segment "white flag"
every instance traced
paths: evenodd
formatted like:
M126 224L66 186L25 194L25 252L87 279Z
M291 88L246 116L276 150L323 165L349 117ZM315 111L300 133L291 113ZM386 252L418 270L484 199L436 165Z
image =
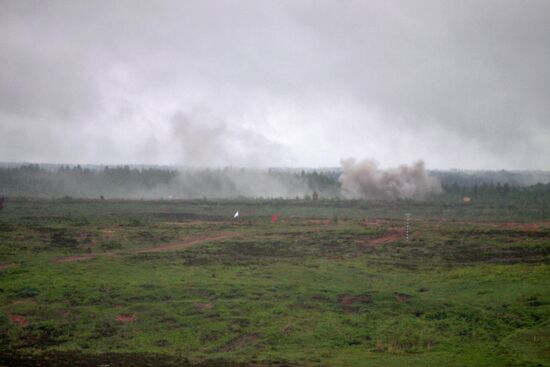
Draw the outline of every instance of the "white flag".
M239 211L236 211L234 215L234 219L235 218L239 217Z

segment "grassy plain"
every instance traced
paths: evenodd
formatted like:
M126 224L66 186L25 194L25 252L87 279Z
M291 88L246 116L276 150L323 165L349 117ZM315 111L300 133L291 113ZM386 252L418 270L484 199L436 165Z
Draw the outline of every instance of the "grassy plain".
M230 366L272 365L309 366L496 366L550 366L550 222L546 209L495 203L396 202L390 203L351 201L204 201L10 200L0 214L0 365L57 365L170 366L175 365ZM409 243L405 242L405 213L411 213ZM237 209L241 212L238 221L231 218ZM271 215L280 214L279 220L272 224Z

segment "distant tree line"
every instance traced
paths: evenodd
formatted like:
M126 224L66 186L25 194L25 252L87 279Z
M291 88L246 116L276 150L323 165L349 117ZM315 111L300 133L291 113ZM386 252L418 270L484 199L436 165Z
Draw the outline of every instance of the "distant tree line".
M474 201L495 202L513 202L546 203L550 204L550 183L544 184L540 183L533 185L525 186L521 186L497 183L484 183L480 185L466 186L462 186L456 183L443 185L443 193L439 195L439 199L458 199L467 197Z
M79 165L75 166L42 167L36 164L30 164L17 167L0 167L0 196L15 197L32 197L119 198L161 198L244 197L302 197L317 192L325 197L337 197L339 190L338 174L322 174L315 171L303 171L275 169L271 170L263 170L232 168L210 169L194 169L180 170L164 168L138 168L126 166L95 168L84 168Z
M489 185L506 184L510 186L523 186L534 185L538 183L550 183L550 172L546 171L509 171L503 170L493 171L481 170L477 171L459 170L454 170L444 171L436 170L428 172L433 176L438 178L444 186L449 186L455 184L462 187L468 187L479 186L484 184Z
M129 197L128 193L152 189L156 187L168 185L177 175L176 171L152 168L142 169L135 169L128 166L116 167L105 167L99 170L86 168L79 166L61 166L56 169L46 169L34 164L9 168L0 168L0 195L9 196L54 197L72 196L77 197L99 197L103 195L114 197Z
M469 198L473 204L477 202L492 203L504 205L521 205L525 204L550 205L550 172L534 171L519 172L500 170L502 171L436 171L430 173L439 178L442 184L443 192L433 199L455 202Z
M318 193L320 198L340 198L339 170L320 170L271 169L265 170L228 168L212 169L197 169L145 168L125 166L94 168L87 168L80 166L58 166L45 168L35 164L18 166L0 167L0 197L28 197L59 198L67 197L82 198L142 198L146 199L169 198L218 198L231 197L312 198L314 192ZM550 178L547 172L478 171L472 172L450 171L433 171L429 172L441 181L443 193L431 196L430 200L461 201L463 197L471 197L472 201L498 201L517 202L524 201L544 203L550 203ZM544 183L529 184L538 181Z

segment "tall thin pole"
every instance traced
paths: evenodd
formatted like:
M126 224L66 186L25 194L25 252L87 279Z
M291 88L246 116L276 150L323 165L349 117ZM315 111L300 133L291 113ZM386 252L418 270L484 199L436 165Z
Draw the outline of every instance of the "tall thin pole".
M406 218L406 242L409 243L409 239L410 223L410 218L411 214L409 213L407 213L405 214Z

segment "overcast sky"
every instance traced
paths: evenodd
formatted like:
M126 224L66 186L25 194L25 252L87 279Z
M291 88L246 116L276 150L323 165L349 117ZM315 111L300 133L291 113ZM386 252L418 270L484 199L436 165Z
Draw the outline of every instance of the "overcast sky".
M201 166L339 166L341 158L377 159L383 167L424 159L428 168L550 169L550 1L387 1L320 0L182 1L0 1L0 161L23 161L61 163L135 163Z

